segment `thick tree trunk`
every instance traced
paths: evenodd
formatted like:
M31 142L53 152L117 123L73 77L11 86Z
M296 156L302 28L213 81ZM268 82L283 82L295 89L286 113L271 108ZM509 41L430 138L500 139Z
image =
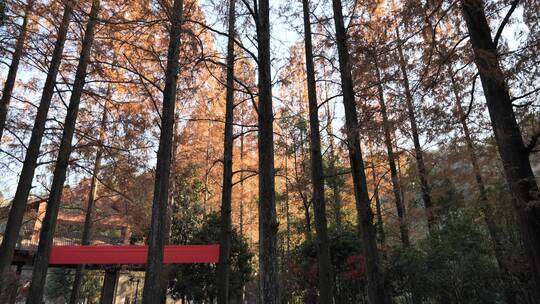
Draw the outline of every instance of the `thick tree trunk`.
M405 208L401 192L400 180L396 166L392 137L392 128L391 123L389 120L384 95L384 91L377 59L375 57L375 67L377 78L380 110L382 118L384 134L384 141L386 146L388 161L391 177L392 188L395 200L395 202L400 228L400 234L401 240L404 246L410 246L410 241L408 227L405 218Z
M39 107L38 108L28 147L16 191L9 214L0 251L0 293L4 290L4 285L1 281L5 278L11 264L16 244L22 224L27 202L39 155L39 151L45 129L46 121L54 90L56 79L61 61L64 46L74 5L74 1L69 1L66 5L53 52Z
M398 47L399 63L402 74L405 93L405 98L408 117L410 122L413 139L417 168L420 182L422 197L426 211L427 222L430 233L435 227L435 219L433 213L433 208L430 185L428 179L428 174L423 157L423 153L419 138L419 134L415 111L412 94L410 90L410 87L405 57L404 57L402 45L398 27L396 27L396 32L398 43Z
M180 40L183 15L183 0L174 0L171 14L170 27L170 37L168 49L167 64L163 102L161 128L161 133L157 155L157 160L155 178L149 246L142 304L160 303L164 300L164 286L167 278L163 275L163 254L168 232L168 215L169 179L173 136L174 130L175 110L179 64Z
M119 276L119 270L120 269L116 268L105 269L105 273L102 287L101 292L100 300L99 304L113 304L115 299L115 292L118 284Z
M464 17L468 29L477 67L480 75L496 141L503 164L506 179L513 197L514 208L517 214L526 253L528 257L530 270L534 279L536 293L540 288L540 220L539 190L530 164L529 153L523 142L522 136L513 111L512 104L503 72L500 66L496 46L491 37L491 33L484 9L484 0L462 0L461 4Z
M309 0L303 0L303 16L307 82L309 109L310 135L311 173L313 191L312 198L314 209L314 217L315 223L318 254L319 275L319 303L332 303L333 295L332 269L327 229L326 202L325 200L323 162L321 148L321 139L316 86L315 71L313 55L312 37Z
M34 263L31 283L28 297L27 304L42 304L43 293L48 267L48 262L53 241L57 218L68 167L70 155L72 150L72 141L75 130L79 107L87 73L87 69L90 58L92 46L94 41L94 30L98 22L97 18L100 7L100 0L93 0L82 44L81 53L64 124L64 128L59 149L50 192L47 204L46 212L42 224L39 243Z
M376 239L376 232L373 222L373 214L371 209L361 148L358 131L358 122L349 55L347 44L347 39L342 10L342 5L341 0L333 0L334 19L336 31L336 36L343 95L343 101L345 109L345 126L355 194L355 199L357 211L358 223L363 242L363 249L366 260L366 273L367 277L369 302L372 304L389 303L389 297L386 293L385 286L385 279L380 265L379 254Z
M270 52L270 39L269 0L260 0L259 4L256 23L257 31L259 75L258 84L259 94L258 115L259 184L259 246L260 304L275 304L280 303L277 258L278 258L277 235L278 227L275 202L275 179L274 156L273 121L272 96L272 86Z
M99 175L103 153L103 144L105 140L107 125L107 101L105 101L100 126L99 140L96 153L94 165L92 172L92 177L88 197L84 223L81 241L81 245L91 245L94 206L99 186ZM83 277L84 265L78 265L76 269L74 280L69 303L72 304L76 304L78 300ZM110 86L106 96L109 97L110 93Z
M5 83L2 92L2 96L0 102L0 143L1 141L6 124L8 110L12 95L15 86L16 78L21 57L23 56L24 46L28 33L28 23L32 13L34 0L29 0L25 8L23 20L19 36L18 36Z
M221 212L220 243L220 258L217 266L216 283L218 289L217 304L229 304L230 257L231 252L231 232L232 228L231 217L232 191L233 185L232 181L233 175L233 133L234 111L234 73L235 59L234 48L235 26L235 0L229 0L228 25L228 40L226 66L226 110L225 115L224 138L223 173Z

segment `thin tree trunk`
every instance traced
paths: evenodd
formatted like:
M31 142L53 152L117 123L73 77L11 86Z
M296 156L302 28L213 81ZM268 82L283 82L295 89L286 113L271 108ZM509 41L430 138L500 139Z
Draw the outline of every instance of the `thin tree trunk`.
M398 147L395 133L393 133L394 141L394 146L395 146L397 150L396 155L397 153L396 162L397 166L398 178L400 190L400 192L405 209L407 209L406 204L406 198L404 189L403 184L403 177L401 169L402 168L401 161L400 152Z
M270 53L270 39L269 0L260 0L256 19L259 69L258 78L259 99L258 108L258 120L259 180L259 246L260 304L276 304L280 302L277 260L278 256L277 237L278 225L276 217L275 192L274 142L273 135L272 83Z
M244 175L242 170L240 173L240 189L239 212L239 233L242 238L244 238L244 197L245 193L244 184ZM244 162L244 142L243 125L240 131L240 169L243 170ZM243 283L240 289L239 299L238 303L243 304L245 296L245 286Z
M400 181L395 162L395 158L392 137L392 128L391 123L388 118L387 110L384 95L384 90L378 64L377 58L374 58L376 74L377 78L380 110L382 118L384 134L384 140L386 147L389 167L391 176L392 188L395 200L395 202L400 228L400 235L403 245L407 247L410 245L410 241L408 227L405 218L405 209L401 192Z
M16 304L17 297L19 292L21 275L22 269L23 264L18 264L16 269L16 273L15 280L10 288L9 294L9 298L8 303L11 304Z
M342 202L340 191L340 187L336 167L337 159L338 157L336 153L334 137L333 130L333 123L331 114L330 103L325 101L325 105L328 139L329 146L328 148L329 158L328 171L327 175L331 176L330 177L328 182L329 186L332 190L332 211L335 224L338 230L341 230L342 218L342 214L341 210ZM329 100L328 92L329 90L328 84L326 81L324 84L325 100ZM323 72L326 76L326 70L323 66Z
M288 150L288 146L287 133L284 131L283 136L285 145L284 150L284 179L285 183L284 188L285 209L286 233L285 247L286 252L285 259L285 279L284 281L285 293L284 297L287 298L290 296L290 278L288 274L290 273L291 257L291 216L290 211L289 188L289 173Z
M403 83L405 90L405 98L408 117L410 122L413 139L417 168L420 182L422 197L426 211L427 222L430 233L435 227L435 219L433 213L433 208L430 185L428 179L428 175L423 156L422 148L420 142L417 121L413 102L413 98L411 93L405 58L403 52L401 40L398 27L396 27L396 32L398 43L398 47L399 63L403 78Z
M453 72L450 66L448 66L448 71L451 82L452 88L456 101L456 106L458 117L462 126L465 143L466 143L467 151L472 167L479 193L481 208L491 240L495 257L497 261L502 276L504 288L505 298L508 304L516 303L516 295L512 288L512 284L510 268L505 257L504 242L504 236L494 217L492 206L487 196L487 192L476 153L472 137L467 123L467 119L461 104L461 98L455 81Z
M12 261L16 244L22 224L27 202L39 155L39 151L43 136L48 113L52 98L64 47L71 17L75 3L70 0L66 5L53 52L39 107L38 108L31 136L16 191L9 214L0 251L0 292L3 293L4 287L2 279L6 277L6 273L9 269Z
M305 235L308 240L311 240L312 236L312 223L310 211L310 205L308 200L302 195L302 203L304 211L305 227Z
M148 254L142 303L149 304L164 301L164 291L163 287L166 280L163 273L163 254L168 232L167 226L168 218L167 213L170 181L169 180L173 136L174 130L175 110L179 64L180 40L183 15L183 0L175 0L170 15L170 34L168 50L165 86L163 93L163 102L161 128L161 134L158 147L154 190Z
M104 144L107 126L107 115L108 111L107 106L107 101L105 101L100 126L100 131L99 138L92 175L89 193L87 201L87 205L81 241L81 245L91 245L94 206L99 186L99 177L103 152L103 144ZM83 277L84 265L78 265L76 269L74 280L69 302L71 304L76 304L79 298L80 289ZM107 97L110 95L110 85L108 88Z
M312 222L310 212L310 202L308 198L301 187L301 181L300 174L298 166L298 153L297 155L298 150L297 149L293 151L294 158L293 156L294 164L294 177L296 185L296 190L298 195L301 199L304 211L305 229L306 238L311 240L312 235ZM297 147L296 143L293 142L293 147ZM304 142L302 139L300 142ZM287 153L285 156L287 157Z
M289 188L289 156L287 152L289 148L288 143L288 136L287 132L283 132L284 150L284 183L285 181L284 190L285 191L284 196L285 201L284 204L285 206L286 236L285 244L286 248L285 265L285 271L284 288L285 292L281 295L286 299L289 299L291 292L291 280L289 275L290 271L291 259L291 220Z
M285 174L285 202L286 224L286 243L287 259L290 260L291 235L291 225L289 199L289 181L288 172L289 174L288 165L288 157L287 152L285 152L284 166L285 166L284 172ZM288 135L284 134L285 142L285 151L287 151L288 147L287 146L287 136Z
M245 193L244 184L244 171L243 173L244 165L244 140L243 127L242 125L240 132L240 170L241 168L240 175L240 190L239 223L239 230L240 236L244 237L244 197Z
M26 40L28 33L28 23L32 13L34 0L29 0L25 7L24 15L20 33L15 44L15 48L10 65L4 87L2 91L2 97L0 101L0 143L1 141L6 124L8 110L12 95L15 86L16 78L21 57L22 57Z
M374 156L371 144L369 148L370 152L370 161L372 177L373 187L373 194L375 201L377 221L376 225L378 232L378 239L381 245L384 245L386 241L386 238L382 216L382 209L378 186L378 179L377 174L375 168Z
M205 156L205 168L204 189L203 210L205 214L207 212L209 196L210 191L209 190L209 177L211 169L210 162L210 139L212 135L211 132L212 124L211 120L207 120L207 125L206 134L207 138ZM209 113L209 111L207 108L207 113Z
M373 222L373 214L371 209L361 148L358 131L358 120L352 80L351 67L347 42L347 36L344 23L341 0L333 0L333 7L340 72L342 85L343 101L345 109L345 122L347 141L355 194L355 199L357 211L358 225L363 241L363 249L366 260L366 270L369 300L371 304L376 304L389 303L389 297L386 293L385 286L385 279L380 264L379 254L376 239L376 232Z
M226 62L227 66L226 85L226 110L225 115L224 138L223 173L221 212L220 243L220 258L217 266L216 281L218 292L217 300L218 304L225 304L229 303L229 293L231 241L231 232L232 228L231 217L232 191L233 185L232 181L233 173L233 133L234 111L234 73L235 59L234 48L235 26L235 0L229 0L228 25L228 35L227 57Z
M491 33L484 9L484 0L461 0L462 9L468 30L475 57L475 61L480 75L496 141L503 164L506 179L513 197L514 207L518 216L519 225L526 253L528 257L530 270L533 278L537 295L540 288L540 208L538 204L539 191L529 159L529 151L523 142L522 136L513 111L512 103L502 69L499 62L496 47L491 37Z
M53 241L57 218L68 167L70 155L72 150L72 141L75 130L79 107L87 73L87 69L91 54L91 51L94 40L94 30L98 22L97 18L100 7L100 0L93 0L82 44L81 52L71 95L64 124L64 128L59 149L50 192L45 215L40 233L40 239L34 263L31 283L28 297L27 304L42 304L43 293L48 267L48 262Z
M326 103L327 120L327 124L329 147L328 151L329 153L329 158L328 175L331 176L329 181L329 185L332 190L332 206L334 217L335 224L338 230L341 229L342 220L342 216L341 207L342 205L340 189L336 166L337 158L338 157L335 150L335 145L333 136L332 123L332 119L330 116L330 107L328 103ZM325 97L328 99L328 96Z

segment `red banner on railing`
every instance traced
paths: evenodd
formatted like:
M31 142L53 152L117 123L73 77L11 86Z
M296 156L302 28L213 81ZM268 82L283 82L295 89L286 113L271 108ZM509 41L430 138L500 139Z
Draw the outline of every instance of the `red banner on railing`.
M48 264L55 265L78 265L82 264L93 265L137 265L146 264L147 260L148 246L53 246ZM164 264L210 263L217 263L219 260L219 245L187 245L183 246L167 245L164 251Z

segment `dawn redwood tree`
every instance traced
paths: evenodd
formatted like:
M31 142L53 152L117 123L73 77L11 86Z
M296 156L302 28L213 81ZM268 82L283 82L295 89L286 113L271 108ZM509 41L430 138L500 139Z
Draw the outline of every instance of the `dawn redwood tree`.
M474 54L474 60L480 76L492 125L500 156L503 163L505 177L512 195L514 207L518 217L519 226L529 263L530 270L533 276L536 293L540 288L540 220L539 190L529 159L529 154L535 147L538 135L527 145L523 142L522 134L517 123L507 85L499 60L496 45L491 36L491 32L484 9L484 0L461 0L461 8L468 30Z
M332 303L333 298L332 293L333 289L331 261L327 228L326 205L325 199L323 163L321 148L321 139L316 86L315 71L313 56L312 33L311 28L309 0L303 0L303 13L305 56L307 80L309 111L310 135L311 176L313 188L312 198L314 209L314 217L315 221L319 271L318 273L319 281L319 303Z
M224 138L223 169L223 179L221 205L221 212L220 249L220 258L217 267L216 280L218 291L218 304L225 304L229 303L230 257L232 221L231 217L232 191L233 185L232 181L233 175L233 147L234 139L233 135L234 109L234 70L235 56L234 52L235 22L236 13L235 8L236 0L229 0L228 23L228 37L226 67L226 98L225 115Z
M410 244L409 233L405 217L405 208L402 195L401 194L401 187L396 164L392 136L393 131L391 123L388 117L388 113L386 105L384 91L380 69L376 54L373 58L375 69L377 85L377 90L384 135L384 142L386 147L388 163L390 171L392 188L400 227L400 234L401 240L404 246L409 246Z
M82 43L80 56L76 72L72 90L64 124L63 132L53 175L53 179L47 204L45 215L42 222L42 227L40 233L39 243L33 266L32 279L27 300L27 304L41 304L47 274L49 257L52 246L61 199L72 149L72 142L84 86L86 82L87 68L90 60L96 25L98 24L98 15L100 8L100 0L92 0L92 4Z
M347 42L347 35L344 23L341 0L333 0L333 9L336 34L336 41L338 52L342 91L345 110L345 120L346 136L354 187L358 221L358 225L363 241L363 250L366 260L366 270L368 290L368 296L370 304L380 304L389 303L389 297L386 293L385 286L385 280L383 272L381 268L376 237L376 230L373 223L373 214L370 203L364 166L362 153L358 131L359 127L353 85L350 60Z
M108 103L105 99L100 125L99 137L96 150L96 154L94 163L88 196L81 241L81 245L91 245L93 222L93 217L94 207L99 186L99 176L103 154L103 145L105 140L107 127ZM83 277L84 265L77 265L77 266L69 301L70 304L77 304ZM106 96L106 98L110 98L110 85L109 85Z
M3 293L4 287L3 279L11 264L16 244L22 224L24 214L36 167L46 123L47 117L55 87L56 79L61 61L65 42L73 9L76 3L74 0L69 0L65 3L62 20L59 27L57 36L42 94L41 100L38 108L28 147L14 198L9 213L3 240L0 249L0 293Z
M278 226L276 210L275 179L273 126L272 89L270 42L270 13L269 0L259 0L258 5L258 11L254 13L256 25L258 52L258 126L259 180L259 270L260 281L259 286L261 304L275 304L280 303L277 259L278 255L278 249L277 238Z
M6 124L8 110L15 84L19 65L23 53L28 32L28 22L31 17L34 4L34 0L29 0L25 7L23 20L18 38L16 42L14 51L9 68L6 80L2 92L2 96L0 100L0 143L1 141Z
M434 229L435 221L433 214L433 206L431 194L431 188L428 179L428 174L423 155L423 150L420 141L413 97L410 87L409 76L408 76L406 59L403 50L402 42L399 31L399 26L396 26L397 47L398 53L398 61L402 75L402 82L405 93L405 103L413 140L415 156L423 203L426 210L426 213L428 228L430 232Z
M330 176L326 180L332 193L331 206L333 215L334 225L340 230L342 226L342 208L343 202L342 202L340 182L338 174L338 169L337 167L339 158L336 147L333 131L332 117L329 103L327 102L325 105L327 133L328 143L328 169L327 175ZM326 99L328 99L328 88L326 88Z
M163 288L166 279L163 275L163 254L168 232L167 225L168 219L167 215L169 191L169 179L173 141L177 87L179 68L180 41L183 17L183 0L176 0L167 12L170 19L170 30L165 81L161 119L161 133L158 147L154 189L148 254L143 293L143 304L151 304L164 301Z
M492 205L488 197L485 183L482 174L471 133L467 121L467 116L463 109L462 104L461 96L459 91L457 85L451 65L448 65L448 76L451 81L450 85L455 98L457 117L461 125L467 153L471 164L477 187L479 192L480 208L486 223L487 229L490 236L494 254L504 282L505 295L506 301L510 304L516 303L515 294L512 290L511 285L511 275L510 270L504 250L504 237L503 232L496 222Z
M381 197L379 194L379 187L378 180L379 180L376 168L375 160L375 156L373 152L373 148L371 142L370 142L368 147L371 170L371 175L373 187L373 198L375 202L375 208L377 221L376 223L376 227L378 234L378 240L381 245L385 247L386 237L382 215Z

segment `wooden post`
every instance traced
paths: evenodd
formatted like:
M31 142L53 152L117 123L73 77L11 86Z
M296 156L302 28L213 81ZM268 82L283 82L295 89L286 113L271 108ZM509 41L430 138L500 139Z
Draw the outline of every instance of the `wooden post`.
M113 268L111 269L106 269L105 274L104 280L101 293L100 304L113 304L116 292L119 276L119 268Z

